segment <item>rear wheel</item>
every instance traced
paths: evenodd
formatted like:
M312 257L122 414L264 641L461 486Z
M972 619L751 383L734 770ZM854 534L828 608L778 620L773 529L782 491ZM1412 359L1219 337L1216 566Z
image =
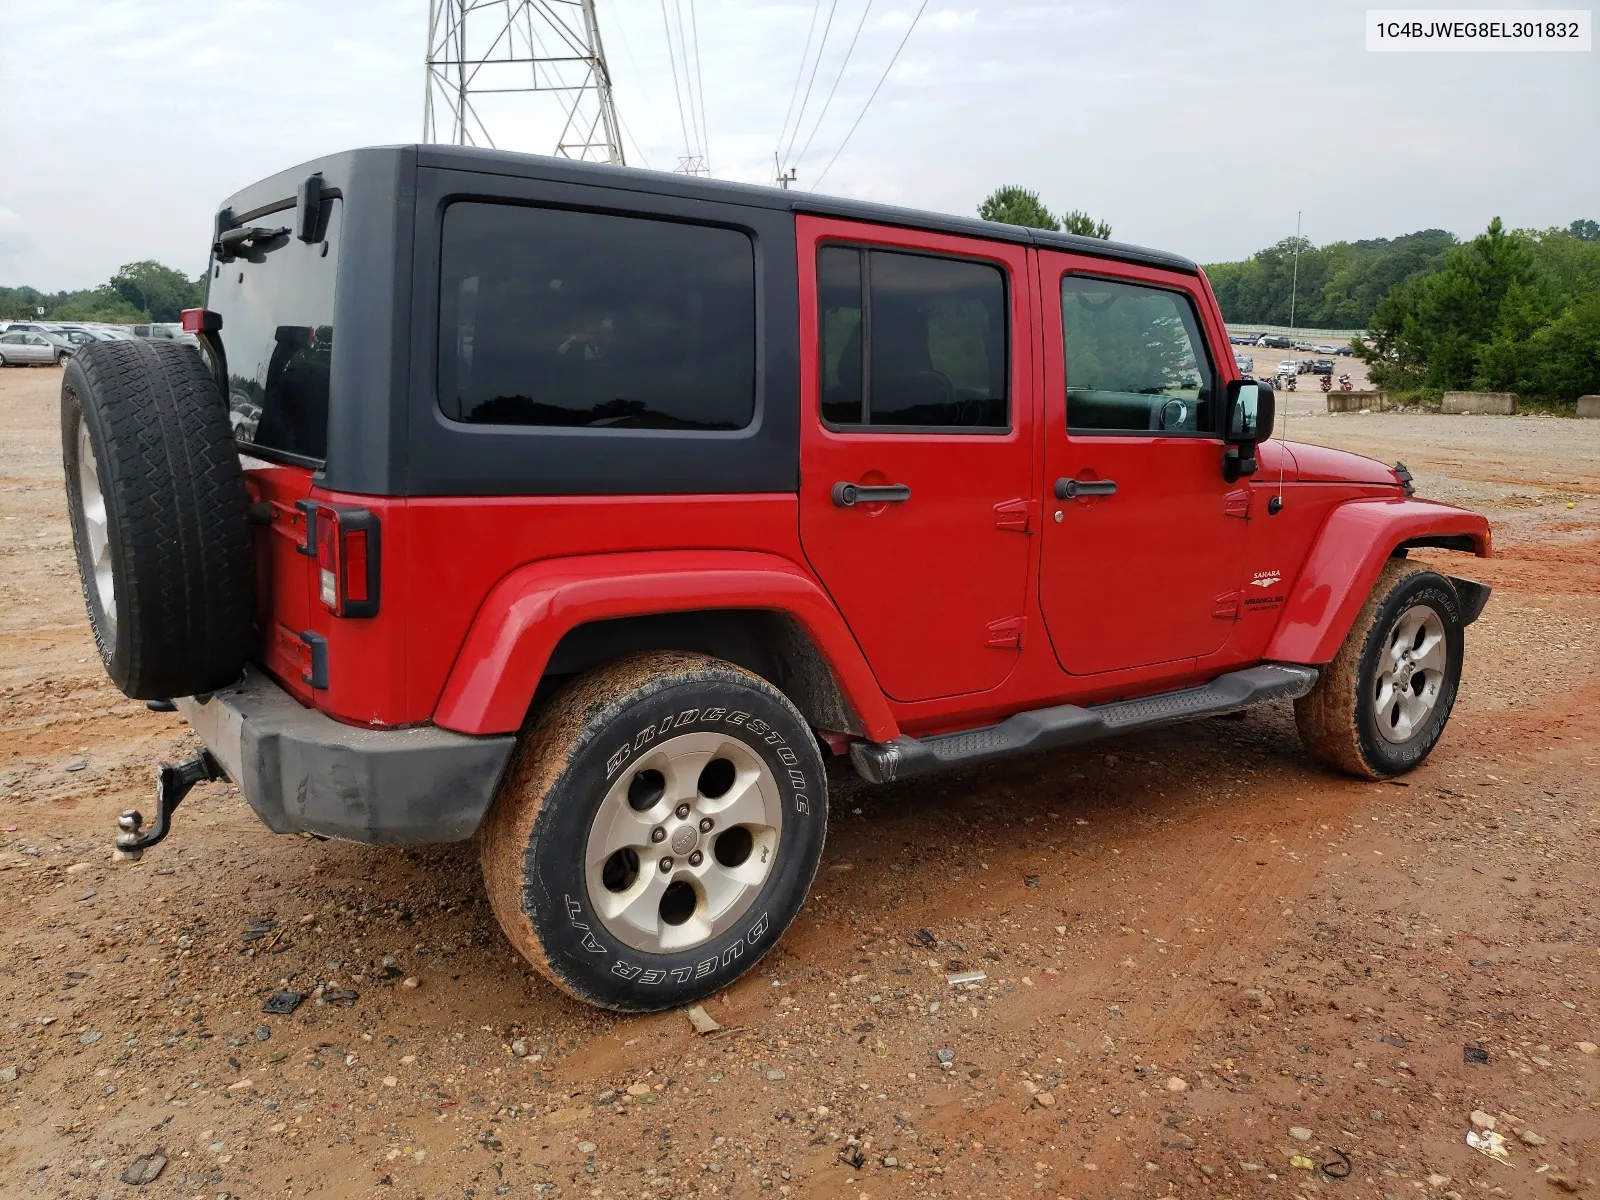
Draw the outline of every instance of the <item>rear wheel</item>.
M647 1011L688 1003L723 987L747 970L777 941L799 910L820 860L827 819L822 759L807 724L784 696L764 680L721 660L677 651L635 655L578 679L550 702L524 739L481 834L481 860L490 903L511 942L541 973L576 998L619 1011Z
M113 682L129 697L163 700L212 690L237 679L253 643L254 565L244 480L223 399L195 350L179 344L94 343L67 360L60 401L63 460L70 521L89 622L103 662Z
M1437 744L1453 707L1461 674L1464 640L1460 601L1450 580L1422 565L1395 558L1386 565L1334 660L1322 672L1314 689L1295 704L1297 726L1307 750L1325 763L1365 778L1376 779L1405 773L1420 764Z

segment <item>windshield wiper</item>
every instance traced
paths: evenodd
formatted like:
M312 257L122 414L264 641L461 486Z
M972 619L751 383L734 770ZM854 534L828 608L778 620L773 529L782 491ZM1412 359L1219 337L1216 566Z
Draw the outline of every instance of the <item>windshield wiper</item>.
M289 236L290 230L286 225L273 228L261 226L247 226L225 230L219 235L213 247L213 253L223 262L232 261L242 249L265 249L266 243Z

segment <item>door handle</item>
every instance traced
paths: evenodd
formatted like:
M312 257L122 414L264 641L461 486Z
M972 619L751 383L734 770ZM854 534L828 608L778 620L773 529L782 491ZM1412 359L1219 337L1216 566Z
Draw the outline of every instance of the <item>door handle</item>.
M1055 498L1064 500L1085 496L1107 496L1117 493L1117 484L1110 480L1083 480L1064 478L1057 480L1054 486Z
M899 503L910 499L911 491L908 485L899 484L878 486L839 482L831 488L831 498L834 505L843 508L853 507L859 503Z

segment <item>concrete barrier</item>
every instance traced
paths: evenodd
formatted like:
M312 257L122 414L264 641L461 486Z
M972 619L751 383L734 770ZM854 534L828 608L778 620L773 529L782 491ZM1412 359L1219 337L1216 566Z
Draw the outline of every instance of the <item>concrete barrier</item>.
M1517 412L1516 394L1499 392L1479 392L1460 391L1444 393L1441 411L1446 414L1472 414L1513 415Z
M1576 408L1576 416L1580 418L1591 418L1600 419L1600 395L1586 395L1578 398Z
M1330 391L1327 395L1327 409L1328 413L1359 412L1363 410L1384 411L1390 408L1388 393L1384 391Z

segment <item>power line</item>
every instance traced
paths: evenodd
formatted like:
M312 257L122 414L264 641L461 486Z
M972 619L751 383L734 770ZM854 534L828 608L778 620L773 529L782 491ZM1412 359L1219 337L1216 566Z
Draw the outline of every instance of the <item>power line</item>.
M857 27L840 65L838 73L819 113L810 135L794 162L797 163L804 158L820 127L842 79L872 6L874 0L867 0Z
M681 130L683 134L686 156L693 157L693 147L684 113L682 94L679 84L677 70L677 59L673 46L670 21L668 17L665 0L660 0L660 4L668 50Z
M906 33L862 109L832 157L813 185L810 190L815 191L832 167L860 124L908 41L926 7L928 0L923 0Z
M711 171L708 134L706 124L705 103L698 36L697 10L695 0L690 0L691 26L692 41L694 49L694 66L699 103L700 138L706 173L709 175Z
M627 35L625 22L617 22L616 31L621 40L624 52L631 70L629 78L631 82L630 87L637 86L646 108L659 143L670 143L670 138L662 131L657 110L649 90L643 82L644 76L631 49L631 43ZM635 149L643 152L630 130L627 137L634 140Z
M792 152L795 141L798 137L821 60L824 55L832 21L836 12L838 0L831 0L829 12L807 84L795 122L795 126L783 157L787 158Z
M795 101L799 96L800 80L804 75L805 67L815 29L816 20L819 13L821 0L814 0L814 7L795 82L791 92L791 96L777 142L775 152L781 150L787 132Z

